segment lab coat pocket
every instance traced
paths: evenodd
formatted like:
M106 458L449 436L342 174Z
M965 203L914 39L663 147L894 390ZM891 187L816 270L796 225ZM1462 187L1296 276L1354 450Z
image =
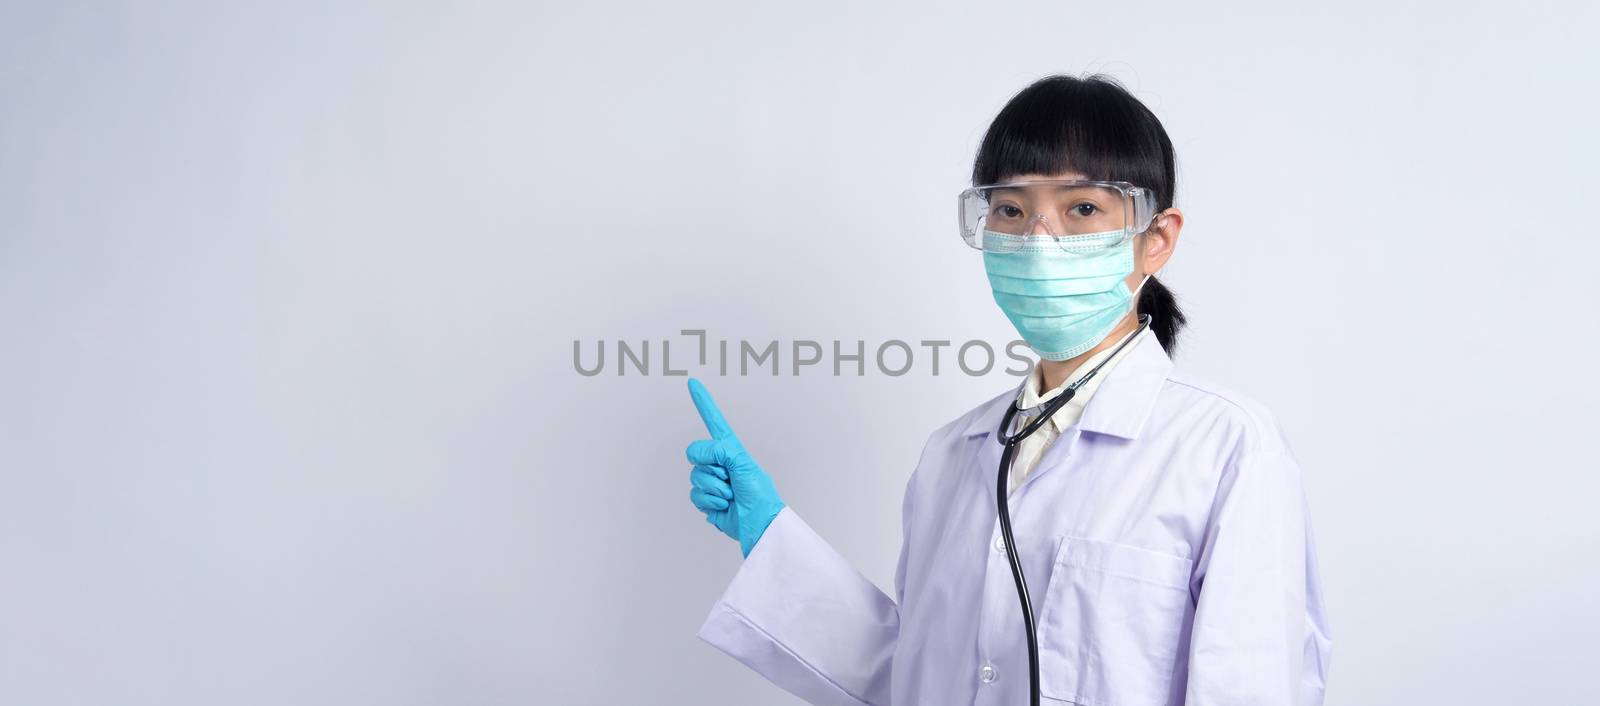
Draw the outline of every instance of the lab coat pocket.
M1038 622L1042 697L1087 706L1157 706L1181 701L1182 684L1174 688L1174 673L1184 638L1184 624L1191 609L1188 586L1193 562L1187 558L1129 545L1068 535L1059 544Z

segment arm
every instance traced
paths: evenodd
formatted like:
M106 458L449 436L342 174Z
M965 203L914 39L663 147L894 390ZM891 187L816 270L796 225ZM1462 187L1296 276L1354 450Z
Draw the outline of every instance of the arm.
M1285 706L1318 706L1322 705L1331 646L1300 470L1286 448L1247 451L1223 474L1194 579L1198 594L1190 647L1186 703L1190 706Z
M691 500L712 523L739 541L747 558L700 628L699 637L753 669L784 689L812 703L851 706L888 706L891 668L899 626L899 607L821 538L791 508L779 501L770 479L749 456L702 385L691 379L690 390L713 439L693 442L686 452L691 462ZM903 541L895 579L897 597L903 597L908 547ZM909 537L912 482L908 482L902 508L902 532Z
M847 706L888 706L891 668L899 626L898 605L858 572L807 525L790 507L786 507L770 524L702 625L698 636L808 703ZM902 596L906 550L903 543L895 588Z

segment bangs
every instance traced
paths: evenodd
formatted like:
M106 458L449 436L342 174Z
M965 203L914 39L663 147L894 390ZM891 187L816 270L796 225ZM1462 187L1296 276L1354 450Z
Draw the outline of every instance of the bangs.
M1111 78L1097 75L1084 79L1067 76L1051 76L1036 82L1011 98L989 127L974 164L973 186L1000 183L1025 174L1081 173L1086 179L1130 182L1155 191L1158 209L1172 206L1175 171L1171 144L1155 115Z

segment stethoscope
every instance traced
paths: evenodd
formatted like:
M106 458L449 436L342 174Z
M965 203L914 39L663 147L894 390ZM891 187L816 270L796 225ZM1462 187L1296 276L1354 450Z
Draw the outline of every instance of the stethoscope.
M1150 325L1153 316L1142 314L1138 328L1117 345L1111 354L1052 399L1028 409L1020 408L1022 396L1020 389L1015 401L1008 405L996 437L1004 448L999 464L996 495L999 520L1007 556L1017 590L1026 632L1030 675L1030 705L1040 705L1040 680L1036 626L1024 575L1014 543L1007 497L1009 471L1016 445L1036 431L1058 410L1074 397L1076 390L1095 376L1102 367ZM1006 434L1014 417L1019 411L1027 416L1038 415L1017 434Z

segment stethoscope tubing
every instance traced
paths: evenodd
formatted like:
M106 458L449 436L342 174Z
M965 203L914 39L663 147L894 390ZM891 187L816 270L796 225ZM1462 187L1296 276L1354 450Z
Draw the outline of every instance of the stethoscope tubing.
M1081 378L1070 385L1054 398L1027 411L1037 411L1037 417L1015 434L1007 433L1016 414L1022 397L1020 387L1017 398L1007 406L996 437L1003 446L996 483L997 512L1008 561L1017 591L1025 629L1028 651L1031 706L1040 706L1040 675L1038 653L1037 629L1023 570L1015 547L1008 501L1008 476L1016 445L1036 431L1058 410L1074 397L1077 389L1098 373L1101 367L1150 325L1152 317L1146 314L1140 316L1140 326L1108 356Z

